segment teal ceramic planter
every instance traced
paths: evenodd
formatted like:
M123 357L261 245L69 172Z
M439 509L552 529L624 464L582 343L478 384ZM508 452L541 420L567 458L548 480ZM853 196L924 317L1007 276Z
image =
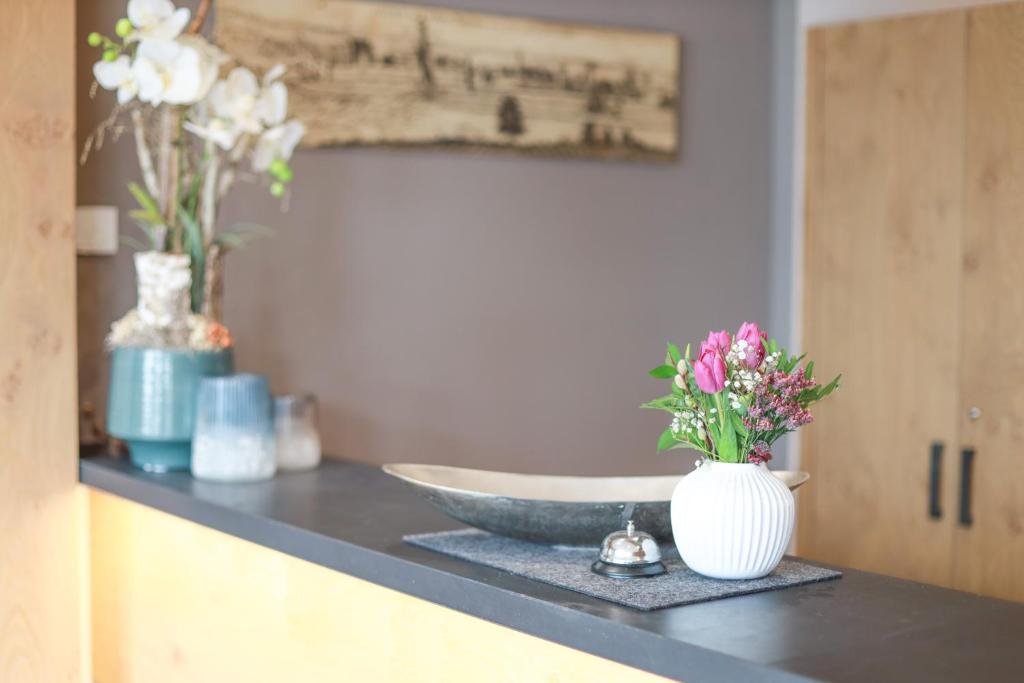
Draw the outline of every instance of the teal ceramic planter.
M113 350L106 427L111 435L126 442L134 465L147 471L160 472L190 469L191 446L196 414L196 400L200 377L228 375L233 371L233 357L231 349L207 351L173 350L153 348L121 347Z

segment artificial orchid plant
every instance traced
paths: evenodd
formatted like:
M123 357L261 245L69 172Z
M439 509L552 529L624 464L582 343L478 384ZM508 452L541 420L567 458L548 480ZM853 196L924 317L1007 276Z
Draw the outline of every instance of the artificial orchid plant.
M300 121L287 120L288 92L280 78L285 69L278 65L259 78L249 69L232 63L233 59L199 34L211 0L202 0L193 18L189 9L176 7L170 0L128 0L126 16L116 22L113 38L95 32L88 35L88 44L102 50L102 57L92 68L98 86L116 92L117 103L110 116L86 142L83 161L91 149L101 146L106 133L120 134L124 117L130 119L143 183L128 183L139 208L131 214L146 236L150 250L188 256L191 273L190 310L217 319L219 312L210 312L209 266L226 252L260 231L260 226L242 225L217 229L218 206L239 177L264 181L273 197L285 197L294 173L287 162L306 129Z
M771 446L779 437L813 421L808 408L834 391L839 386L840 376L823 386L814 380L814 362L799 367L804 356L791 356L754 323L744 322L734 336L725 331L711 332L700 345L697 357L691 359L690 345L681 353L677 345L669 343L665 363L649 371L652 377L672 380L671 394L642 405L673 414L671 424L658 439L658 451L687 447L701 452L705 458L726 463L764 463L771 459Z

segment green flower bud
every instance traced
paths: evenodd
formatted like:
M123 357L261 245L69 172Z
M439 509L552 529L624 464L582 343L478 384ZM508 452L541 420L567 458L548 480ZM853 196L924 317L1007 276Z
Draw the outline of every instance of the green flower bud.
M119 55L119 51L115 48L108 48L103 52L102 59L107 62L111 62L116 60Z
M270 185L270 192L272 196L279 198L283 196L285 191L285 186L280 182L275 182Z
M283 183L289 183L293 179L294 174L287 162L282 159L275 159L271 164L269 168L269 173L279 181Z
M128 18L121 18L116 23L115 28L115 32L117 36L124 38L133 30L133 26L131 22Z
M294 176L292 169L285 163L283 161L281 167L272 172L280 182L285 183L291 182Z
M87 41L88 45L92 47L97 47L101 45L103 41L102 36L96 32L92 32L88 34Z
M287 168L287 163L282 159L278 158L273 160L268 169L271 174L276 176L280 173L282 169Z

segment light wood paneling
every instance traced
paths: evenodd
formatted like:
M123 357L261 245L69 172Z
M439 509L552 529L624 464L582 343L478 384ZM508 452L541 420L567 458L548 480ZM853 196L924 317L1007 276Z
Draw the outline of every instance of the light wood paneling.
M808 41L808 155L804 348L814 357L821 372L845 371L843 389L816 409L817 423L804 430L802 456L815 481L801 495L798 549L801 555L939 584L950 584L953 500L952 450L957 442L959 293L962 221L965 12L958 12L813 30ZM942 521L928 518L929 444L937 440L946 444Z
M969 24L966 216L963 270L962 439L964 446L976 449L973 477L972 526L957 531L956 560L956 587L1000 597L1024 601L1024 389L1024 173L1024 4L1016 3L971 11ZM971 406L981 408L981 418L973 421L966 417Z
M654 683L665 679L420 600L109 495L95 492L90 495L95 679L103 683L304 682L353 681L414 683L419 681L517 683L521 681Z
M80 498L76 495L77 441L75 354L74 168L73 0L5 0L0 14L0 264L0 682L74 682L84 676L80 660Z

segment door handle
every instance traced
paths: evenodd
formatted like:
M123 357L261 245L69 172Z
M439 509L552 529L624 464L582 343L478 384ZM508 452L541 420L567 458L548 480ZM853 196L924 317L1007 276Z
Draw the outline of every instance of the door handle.
M940 488L941 464L944 446L942 442L934 442L931 447L930 464L929 489L929 500L928 513L931 518L938 519L942 517L942 513L939 500L940 496Z
M968 527L972 525L973 521L971 510L972 475L975 452L973 448L964 448L961 453L960 507L959 514L959 523L961 526Z

